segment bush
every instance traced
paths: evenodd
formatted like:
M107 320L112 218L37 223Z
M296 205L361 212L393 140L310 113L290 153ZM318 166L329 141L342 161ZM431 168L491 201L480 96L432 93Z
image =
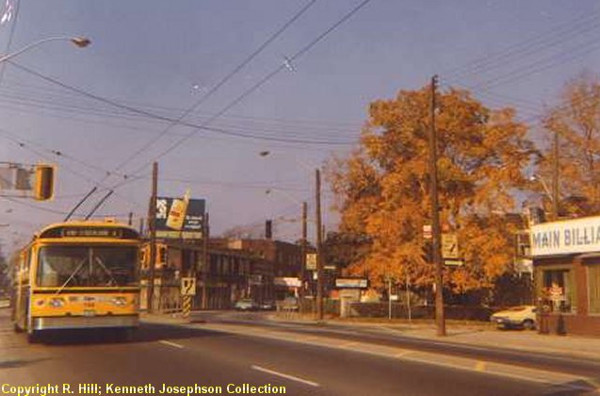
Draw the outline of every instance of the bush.
M494 310L488 307L472 306L445 306L445 315L446 319L457 320L487 321ZM351 306L351 316L356 317L388 317L389 311L389 307L388 302L380 302L378 303L353 303ZM435 319L435 306L431 305L426 306L420 305L411 307L411 315L413 319ZM392 318L408 318L408 311L405 304L396 303L392 303Z

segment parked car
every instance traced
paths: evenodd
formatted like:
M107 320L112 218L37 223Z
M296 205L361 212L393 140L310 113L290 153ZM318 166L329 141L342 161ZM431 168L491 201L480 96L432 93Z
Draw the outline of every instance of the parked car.
M266 300L259 304L259 309L262 310L274 310L275 308L275 304L273 300Z
M494 313L490 318L492 322L497 324L498 328L514 328L535 329L536 325L536 314L537 310L536 306L526 305L524 306L518 306L509 308L505 310Z
M251 311L256 310L258 309L258 305L251 299L241 299L236 302L234 306L234 309L240 311Z

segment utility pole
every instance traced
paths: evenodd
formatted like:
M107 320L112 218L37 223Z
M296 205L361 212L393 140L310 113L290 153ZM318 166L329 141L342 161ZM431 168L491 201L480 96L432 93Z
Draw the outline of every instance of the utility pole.
M202 301L201 308L204 310L208 309L208 302L207 300L208 296L207 287L209 270L210 268L208 247L209 245L209 215L207 211L204 216L203 233L203 256L202 281Z
M208 211L204 215L204 221L202 233L202 295L202 309L208 309L208 273L210 269L210 256L208 253L208 240L210 237L210 231L208 227Z
M302 228L301 251L301 263L300 278L301 284L299 296L300 298L300 310L302 314L303 301L304 302L305 291L304 286L305 288L306 260L306 255L307 233L307 203L303 201L302 206Z
M150 234L150 261L147 302L147 312L151 313L153 310L152 302L153 303L155 269L156 263L156 215L158 172L158 163L154 161L152 171L152 189L148 215L148 226Z
M320 192L321 186L320 170L316 169L315 173L316 177L316 218L317 248L317 314L318 320L323 320L324 315L323 308L323 271L322 248L322 237L321 214L321 196Z
M131 226L132 226L133 222L133 212L129 212L128 219L128 225Z
M552 186L552 208L553 220L556 221L558 220L559 212L559 136L558 131L554 131L553 163Z
M432 230L433 254L433 263L435 267L435 284L436 288L435 301L435 307L437 336L446 336L444 311L443 290L443 279L442 264L440 254L440 247L441 235L439 215L437 176L437 140L435 122L437 76L433 76L431 80L430 124L429 145L430 200L431 204Z

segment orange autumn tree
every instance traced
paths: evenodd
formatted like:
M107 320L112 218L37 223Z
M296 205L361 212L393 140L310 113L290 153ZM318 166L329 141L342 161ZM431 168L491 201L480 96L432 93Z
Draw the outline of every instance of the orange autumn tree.
M352 273L368 276L374 286L381 286L388 275L403 283L407 274L413 287L432 287L434 268L423 256L423 225L430 224L428 148L430 90L426 87L417 91L401 91L395 99L374 101L370 106L369 118L363 130L359 146L348 158L333 158L328 165L328 176L336 197L336 206L341 214L340 232L366 235L371 242L368 253L360 256L349 268ZM507 224L504 214L515 208L514 193L527 184L521 170L529 163L534 146L525 138L526 127L514 120L514 111L510 109L492 111L473 98L467 91L451 89L437 95L436 123L438 134L438 167L440 212L441 223L458 233L459 243L466 264L459 268L445 269L445 283L456 293L491 287L495 279L509 270L512 263L515 225Z
M559 216L577 216L594 215L600 213L600 76L589 73L583 73L565 85L558 105L550 108L544 113L544 125L548 135L547 141L553 142L554 135L558 133L559 143L559 188L560 192L559 201L560 205ZM538 171L547 188L551 185L554 156L553 144L548 144L545 148L545 154L539 164ZM551 212L552 201L546 193L544 202L547 212ZM538 189L543 191L541 186L537 185Z

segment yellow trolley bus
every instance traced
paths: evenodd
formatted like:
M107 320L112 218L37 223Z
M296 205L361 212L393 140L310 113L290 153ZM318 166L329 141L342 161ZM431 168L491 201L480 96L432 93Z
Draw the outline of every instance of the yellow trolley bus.
M83 221L53 224L40 231L20 254L20 258L14 269L13 311L12 316L16 331L27 331L29 341L35 341L39 335L48 330L100 328L117 329L122 336L129 338L139 323L139 301L140 289L138 269L140 246L140 237L133 228L110 221Z

